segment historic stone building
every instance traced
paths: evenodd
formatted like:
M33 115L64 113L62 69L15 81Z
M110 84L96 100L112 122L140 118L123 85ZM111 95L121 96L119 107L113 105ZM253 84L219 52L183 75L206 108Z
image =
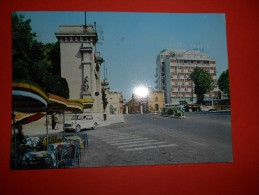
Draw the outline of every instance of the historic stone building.
M164 100L164 91L162 90L153 90L151 91L150 92L148 97L149 111L152 112L161 112L163 108L165 103Z
M61 60L61 76L65 78L68 82L70 99L75 99L81 101L85 106L85 111L94 112L102 112L103 110L102 106L101 81L101 74L100 69L101 65L104 61L99 52L96 51L96 44L98 41L98 36L93 26L89 25L74 25L70 26L64 25L60 25L60 32L55 33L56 36L60 44Z
M123 112L123 96L121 92L119 92L109 91L108 94L108 103L107 107L109 111L109 114L122 114Z
M153 112L151 113L157 112L161 112L163 108L165 103L164 100L164 92L163 90L159 90L149 89L149 93L147 97L139 97L134 94L132 94L132 99L125 103L124 108L124 113L129 114L136 113L140 113Z

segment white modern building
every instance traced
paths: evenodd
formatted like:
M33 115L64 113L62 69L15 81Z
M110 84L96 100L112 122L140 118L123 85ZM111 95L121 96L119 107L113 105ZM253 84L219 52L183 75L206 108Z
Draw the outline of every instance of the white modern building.
M194 85L190 77L190 75L196 66L205 69L211 74L214 81L214 88L211 93L205 94L205 99L210 100L217 95L216 76L216 60L212 59L205 53L199 51L191 50L168 50L164 49L158 54L156 61L156 88L165 91L165 103L179 104L183 102L192 103L196 103L197 99L194 93Z
M60 32L56 33L55 34L60 44L61 60L61 76L67 80L69 88L69 98L81 101L89 112L102 112L103 110L102 106L101 87L101 76L100 69L101 65L104 61L99 52L96 51L96 44L98 41L98 36L93 26L89 25L74 25L70 26L64 25L60 25Z

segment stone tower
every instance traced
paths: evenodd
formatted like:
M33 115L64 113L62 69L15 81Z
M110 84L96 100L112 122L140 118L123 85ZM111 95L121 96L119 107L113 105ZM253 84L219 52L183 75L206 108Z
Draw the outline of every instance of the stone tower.
M104 61L99 52L96 52L95 46L98 40L98 36L93 26L89 25L80 25L82 26L75 25L71 26L65 25L60 25L60 32L56 33L55 34L60 44L61 62L61 76L67 80L69 88L70 99L78 100L82 102L85 106L85 111L94 112L102 112L101 91L101 79L100 66Z

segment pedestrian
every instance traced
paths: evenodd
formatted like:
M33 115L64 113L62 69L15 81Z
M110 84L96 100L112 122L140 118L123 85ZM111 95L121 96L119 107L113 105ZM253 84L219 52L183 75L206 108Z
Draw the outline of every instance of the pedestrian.
M52 114L51 116L52 120L52 129L54 130L56 126L57 123L59 123L58 116L57 118L56 114Z
M25 142L25 137L22 131L22 124L17 124L17 129L18 131L15 136L16 138L16 142L18 145L26 143Z
M59 121L58 115L59 116L57 113L54 117L54 120L56 124L55 123L55 128L58 129Z
M55 119L55 115L54 112L51 116L52 128L54 131L56 124Z

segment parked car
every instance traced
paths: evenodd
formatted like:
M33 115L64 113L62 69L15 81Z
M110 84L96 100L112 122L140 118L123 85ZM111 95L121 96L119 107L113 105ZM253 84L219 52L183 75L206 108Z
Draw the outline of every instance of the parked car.
M66 121L65 120L64 126L64 130L65 132L72 131L78 132L82 130L91 129L96 129L97 125L97 124L96 120L95 122L92 115L88 114L75 114L77 115L73 115L71 119Z

